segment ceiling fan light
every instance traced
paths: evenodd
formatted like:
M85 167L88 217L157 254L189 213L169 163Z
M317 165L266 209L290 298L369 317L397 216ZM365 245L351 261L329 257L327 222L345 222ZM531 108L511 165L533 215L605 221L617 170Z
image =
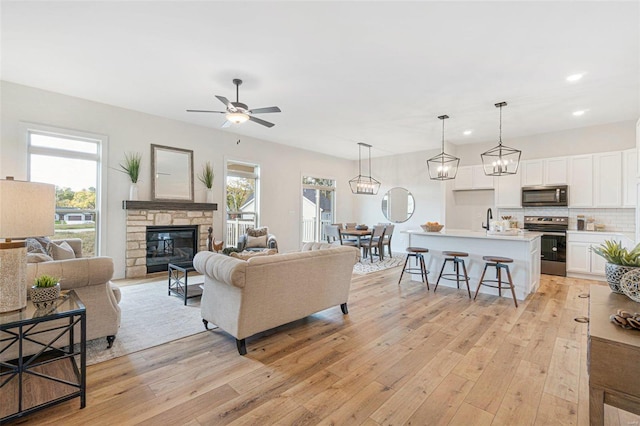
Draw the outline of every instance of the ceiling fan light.
M235 124L241 124L249 120L249 115L245 113L239 112L228 112L225 116L227 120Z

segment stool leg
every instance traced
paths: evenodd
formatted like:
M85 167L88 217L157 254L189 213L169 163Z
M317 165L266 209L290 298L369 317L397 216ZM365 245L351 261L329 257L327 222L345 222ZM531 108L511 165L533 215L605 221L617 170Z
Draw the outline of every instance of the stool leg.
M445 258L439 275L435 286L434 289L434 293L437 289L438 285L441 278L447 262L450 259Z
M459 259L456 257L455 256L453 261L454 263L454 272L456 275L456 279L457 287L458 289L460 288L459 271L459 267L458 265Z
M427 288L428 291L429 289L428 275L427 273L426 266L424 260L424 256L420 255L421 271L424 275L425 280Z
M401 281L405 270L407 265L408 259L409 261L410 254L407 254L403 267L400 278L399 277L398 285L399 285Z
M424 282L424 274L422 265L423 263L423 258L422 254L418 253L417 255L416 253L416 265L419 266L420 270L421 278L421 282Z
M477 287L473 300L476 300L480 287L482 284L487 268L490 265L486 264L485 265L482 275L481 274L480 280Z
M467 273L465 261L463 260L461 260L463 267L466 284L468 291L469 298L471 298L470 288L469 281L468 273Z
M499 295L501 298L502 283L501 278L501 264L497 263L496 264L496 269L498 284L498 289Z
M518 306L518 305L515 293L514 286L508 265L506 267L507 275L508 277L511 290L515 305L516 309Z

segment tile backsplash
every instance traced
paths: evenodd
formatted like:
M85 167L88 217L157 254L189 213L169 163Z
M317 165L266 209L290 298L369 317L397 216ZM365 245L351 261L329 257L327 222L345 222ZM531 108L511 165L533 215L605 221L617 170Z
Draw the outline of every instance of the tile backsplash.
M577 230L577 215L584 215L586 218L593 217L596 224L605 224L605 231L619 232L635 234L635 208L604 209L584 208L582 209L574 208L548 207L543 208L506 209L500 208L495 217L510 215L513 219L518 221L518 227L523 228L524 216L569 216L569 230Z

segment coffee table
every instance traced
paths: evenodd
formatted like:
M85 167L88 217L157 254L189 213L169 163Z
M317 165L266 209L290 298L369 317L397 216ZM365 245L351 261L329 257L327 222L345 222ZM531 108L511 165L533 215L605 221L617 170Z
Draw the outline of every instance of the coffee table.
M177 295L183 298L185 307L187 304L187 299L201 296L203 291L199 284L189 286L188 277L189 272L195 271L192 262L183 262L179 263L168 263L168 295Z

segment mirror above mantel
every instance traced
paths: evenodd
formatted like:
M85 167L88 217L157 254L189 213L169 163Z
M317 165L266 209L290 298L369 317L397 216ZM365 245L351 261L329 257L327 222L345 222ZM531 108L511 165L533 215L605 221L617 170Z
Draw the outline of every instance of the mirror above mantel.
M152 200L157 201L170 201L193 202L194 198L193 163L193 151L179 148L151 144L152 174Z

